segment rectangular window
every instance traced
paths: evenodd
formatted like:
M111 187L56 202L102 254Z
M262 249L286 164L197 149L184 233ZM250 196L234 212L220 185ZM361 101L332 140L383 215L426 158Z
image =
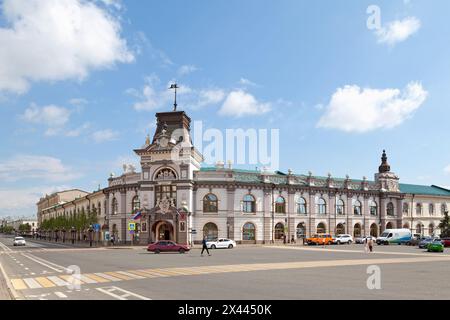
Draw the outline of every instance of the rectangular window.
M155 191L155 206L159 204L159 202L163 199L173 199L175 204L176 202L176 193L177 189L175 185L162 185L160 186L156 186Z

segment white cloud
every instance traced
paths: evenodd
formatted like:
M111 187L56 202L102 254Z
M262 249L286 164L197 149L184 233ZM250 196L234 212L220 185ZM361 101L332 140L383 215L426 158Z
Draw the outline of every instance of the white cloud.
M214 89L202 89L196 92L196 96L193 102L193 108L196 109L201 108L205 106L214 105L219 103L224 100L224 99L226 95L225 91L221 89L216 89L212 88Z
M70 167L64 165L60 159L47 156L23 155L17 155L7 161L0 162L0 179L11 182L27 179L37 179L54 182L59 181L69 181L78 178L81 174L74 173Z
M421 26L420 20L415 17L408 17L402 20L398 20L391 22L385 27L380 28L380 29L375 31L379 43L391 45L395 45L396 43L404 41L419 30Z
M243 85L244 86L257 86L257 84L248 79L244 78L241 78L239 82L239 84Z
M31 123L37 124L41 124L45 125L49 127L60 127L65 125L69 121L70 115L70 110L65 108L53 105L45 106L41 108L35 104L31 104L31 106L25 110L24 114L20 117L25 121Z
M102 130L94 132L92 135L92 137L96 143L100 143L104 142L117 140L119 133L110 129L105 129L107 130Z
M327 105L325 113L318 122L317 127L336 129L348 132L366 132L383 128L392 128L398 126L411 116L425 101L428 94L419 83L411 82L406 87L402 93L399 89L379 89L361 88L355 85L348 85L343 88L338 88Z
M194 72L198 70L196 66L192 65L182 65L178 70L178 75L181 76L187 75Z
M450 165L448 165L448 166L444 168L444 172L447 174L450 174Z
M145 85L141 90L133 89L129 89L125 92L141 100L132 105L136 111L153 111L159 109L171 110L173 106L174 96L174 92L168 89L171 82L163 86L161 84L159 78L155 75L151 75L145 79ZM219 88L211 88L193 89L185 85L181 85L177 92L178 101L177 102L180 110L185 107L193 109L198 109L203 107L220 103L224 98L226 94L225 91Z
M17 216L21 215L28 216L34 216L36 212L36 204L39 200L39 199L47 194L51 194L55 192L70 189L70 186L53 186L38 186L29 188L13 189L4 190L0 189L0 216Z
M78 137L82 134L87 132L86 131L90 128L91 124L89 123L84 123L84 124L77 128L70 130L69 130L65 132L65 136L70 137Z
M71 79L83 80L92 70L112 67L117 62L128 63L134 60L133 54L129 51L126 41L120 36L121 28L119 21L92 1L76 0L4 0L1 7L3 15L7 24L8 28L0 28L0 42L2 46L0 53L0 91L4 90L20 94L26 92L33 81L57 81ZM113 3L117 1L105 1Z
M219 109L219 114L225 116L229 116L240 117L250 115L260 115L269 112L271 109L271 103L262 103L258 102L254 96L242 90L236 90L230 92L227 96L220 110Z

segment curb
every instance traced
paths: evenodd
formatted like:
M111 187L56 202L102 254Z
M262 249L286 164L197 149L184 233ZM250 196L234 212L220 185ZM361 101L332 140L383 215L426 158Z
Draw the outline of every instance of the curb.
M12 286L10 280L5 271L1 263L0 264L0 270L3 277L3 279L6 284L7 290L10 296L11 300L18 300L22 298ZM2 280L1 278L0 281Z

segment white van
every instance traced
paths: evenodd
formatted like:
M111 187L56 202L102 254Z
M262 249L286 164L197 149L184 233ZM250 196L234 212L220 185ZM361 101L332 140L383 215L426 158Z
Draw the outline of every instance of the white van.
M385 244L383 245L394 244L404 244L411 240L412 238L412 234L410 230L408 229L386 229L377 239L377 241L376 241L378 245Z

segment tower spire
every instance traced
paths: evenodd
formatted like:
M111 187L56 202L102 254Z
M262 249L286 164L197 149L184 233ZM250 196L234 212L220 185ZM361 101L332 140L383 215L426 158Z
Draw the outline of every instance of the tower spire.
M177 111L177 89L179 89L178 85L175 83L176 84L172 84L169 89L173 89L174 91L174 108L173 110L174 112Z
M381 157L382 162L379 168L379 173L391 172L390 171L390 164L389 166L387 159L388 161L387 155L385 150L383 150L382 159Z

